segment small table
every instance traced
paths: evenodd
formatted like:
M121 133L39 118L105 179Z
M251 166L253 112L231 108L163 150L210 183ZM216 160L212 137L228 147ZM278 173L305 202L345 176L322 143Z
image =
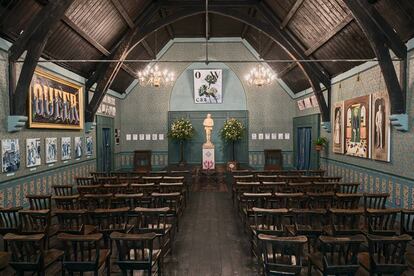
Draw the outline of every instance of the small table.
M208 170L200 169L198 175L201 178L206 182L208 183L211 181L212 181L216 184L220 183L219 182L218 173L216 170L217 169L212 170ZM200 182L202 182L201 180Z

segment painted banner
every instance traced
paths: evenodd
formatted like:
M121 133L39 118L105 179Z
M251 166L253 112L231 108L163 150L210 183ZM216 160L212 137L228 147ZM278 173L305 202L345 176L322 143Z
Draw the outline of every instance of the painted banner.
M29 128L78 129L83 129L83 115L84 111L83 104L83 88L77 84L67 81L49 73L36 69L30 86L29 95Z
M222 69L205 69L203 70L194 70L194 99L195 103L200 104L215 104L222 103L223 99L222 92Z

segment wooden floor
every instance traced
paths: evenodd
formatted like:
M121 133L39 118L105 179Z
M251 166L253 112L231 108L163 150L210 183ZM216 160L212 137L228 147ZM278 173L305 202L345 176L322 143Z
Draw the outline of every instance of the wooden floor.
M172 256L166 259L165 270L166 275L202 275L206 276L211 275L257 275L257 269L250 254L249 244L247 235L243 231L242 225L232 204L229 192L209 191L192 192L189 203L182 218L180 229L173 246L173 252Z

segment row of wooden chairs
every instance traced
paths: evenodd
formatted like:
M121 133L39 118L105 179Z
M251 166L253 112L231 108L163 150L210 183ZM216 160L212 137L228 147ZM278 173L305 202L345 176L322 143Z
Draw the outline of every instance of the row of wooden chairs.
M318 169L314 170L256 170L244 169L240 169L238 170L232 170L232 175L237 176L247 175L251 174L256 175L275 175L294 176L324 176L326 171Z
M338 182L342 179L341 177L321 176L304 176L300 175L296 176L286 175L275 175L249 174L247 175L232 175L233 183L240 182L256 182L254 181L263 182L293 182L297 183L306 182Z
M164 176L145 176L123 177L110 176L108 177L76 177L75 179L77 186L83 186L101 184L101 185L106 184L136 183L146 183L175 182L186 182L187 179L183 176L174 176L166 175Z

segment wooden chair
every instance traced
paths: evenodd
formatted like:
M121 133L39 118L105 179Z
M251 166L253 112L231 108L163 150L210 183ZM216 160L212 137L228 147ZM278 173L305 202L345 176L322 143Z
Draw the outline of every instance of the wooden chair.
M287 189L290 191L288 192L297 193L305 193L310 192L311 186L312 188L312 183L310 182L290 182L289 184L288 182Z
M344 236L362 234L362 231L360 223L361 222L361 218L364 214L364 209L342 209L332 208L329 209L330 219L331 225L329 234L335 236Z
M101 209L107 209L111 208L112 194L86 194L82 197L81 202L81 207L84 209L90 210Z
M406 246L412 239L409 235L391 236L379 236L367 234L369 252L363 252L358 255L359 262L362 268L369 272L370 275L381 275L385 274L400 275L407 269L407 266L405 258Z
M58 239L63 243L65 252L64 254L63 267L63 276L65 271L68 271L72 275L79 272L81 276L86 272L93 272L95 276L99 276L99 270L106 266L106 276L110 275L110 249L101 249L100 245L103 235L100 233L85 235L77 235L64 233L58 234Z
M74 210L79 209L79 202L80 196L78 195L66 195L68 196L62 195L64 196L53 196L52 199L55 203L55 207L58 209Z
M63 255L63 251L55 249L46 250L44 249L45 239L46 238L44 234L25 235L20 235L9 233L4 236L4 240L7 242L7 246L10 253L10 259L9 263L19 276L23 276L25 272L39 273L37 275L45 276L48 268L55 263L62 260Z
M160 208L145 208L139 207L134 209L138 215L138 222L134 230L137 233L149 233L153 232L157 234L157 240L160 248L161 248L163 257L167 255L171 250L172 236L172 232L173 225L168 222L167 218L170 211L168 207Z
M95 178L93 177L75 177L77 187L78 186L87 186L94 185L95 183Z
M167 176L163 176L162 183L184 183L185 181L185 177L183 176L173 176L165 175Z
M269 192L273 194L276 193L281 193L286 191L286 183L284 182L269 182L263 181L265 182L261 182L261 184L258 188L258 191L261 192Z
M90 174L95 180L100 177L107 177L108 175L108 173L106 172L90 172Z
M21 226L20 222L19 211L22 210L22 207L10 207L8 208L0 208L0 234L3 238L7 233L11 233L16 234L20 232ZM7 244L8 243L4 242L4 251L7 251Z
M389 196L389 194L387 193L364 193L364 206L365 210L370 209L385 209L386 207L387 199Z
M265 275L291 275L300 276L303 266L302 262L303 256L303 248L307 241L307 236L281 237L271 235L259 234L258 238L262 244L261 249L261 256Z
M259 174L256 176L256 180L260 182L278 182L278 175L267 175Z
M141 177L118 177L118 182L121 183L127 183L131 185L132 184L138 184L142 183Z
M333 207L334 195L336 195L332 192L325 192L323 193L307 193L307 198L308 198L307 202L308 208L315 209L328 209L332 207Z
M110 177L106 176L108 177L96 177L95 180L96 184L102 185L107 184L118 184L119 182L117 177Z
M352 193L336 193L335 196L335 202L336 208L343 209L356 209L360 207L360 203L361 199L363 196L362 194Z
M49 247L50 238L56 235L58 230L58 226L51 226L51 211L48 209L43 209L39 210L23 210L19 211L20 225L20 229L19 233L24 235L41 234L45 234L45 242L46 242L45 246Z
M254 193L258 191L260 184L260 182L237 182L234 187L233 196L233 205L235 202L238 209L239 207L240 196L244 193Z
M355 275L359 267L358 258L359 249L362 243L366 241L364 235L354 235L356 236L344 237L340 237L320 236L319 238L321 251L309 254L309 258L308 275L312 275L312 269L313 267L324 275L349 275L347 276Z
M336 191L336 189L337 183L333 182L314 182L312 186L310 187L309 192L316 193L323 193L330 192L335 193Z
M152 176L162 176L162 177L168 174L168 171L164 170L157 171L153 170L151 170L150 172L149 170L149 175Z
M89 194L97 194L102 193L102 185L87 185L83 186L77 186L77 191L81 198L83 198L84 195Z
M239 213L247 229L249 229L251 224L253 223L254 214L253 209L254 207L259 208L267 208L269 207L268 203L270 198L272 197L272 193L244 193L240 196L239 209Z
M174 225L178 232L179 230L179 219L182 214L183 208L183 196L181 193L177 192L172 192L174 193L152 193L153 203L153 207L156 208L162 208L166 207L170 209L169 210L167 214L168 218L172 218L172 220L170 219L172 225Z
M275 193L274 197L270 200L271 209L272 208L289 208L287 209L295 208L299 209L301 208L305 208L306 202L307 202L307 198L304 193Z
M66 196L73 195L73 185L52 185L52 189L54 190L54 195L61 196Z
M142 202L143 206L150 207L151 207L152 203L152 198L151 194L158 191L158 189L154 183L148 183L146 184L131 184L130 187L130 192L136 194L142 193L143 195Z
M326 223L326 215L327 213L325 209L292 209L291 212L293 214L293 218L294 224L286 226L287 231L290 235L295 236L302 235L306 236L309 240L308 247L308 252L311 252L312 244L314 244L319 236L323 234Z
M51 210L52 206L52 200L51 202L52 195L48 194L44 195L26 195L27 200L28 198L30 209L33 210L42 210L44 209Z
M251 248L252 252L258 259L260 261L259 257L260 257L258 238L258 234L264 234L276 236L283 236L285 233L285 229L284 225L289 224L289 220L288 215L289 210L285 208L275 209L261 208L253 207L252 210L254 218L254 222L250 225L251 239Z
M132 231L134 225L129 224L129 212L130 210L127 206L122 208L99 209L89 212L90 220L91 224L96 226L97 231L103 234L103 238L104 242L106 248L112 248L112 243L110 243L110 234L113 232L119 232L128 233Z
M119 184L104 184L102 188L102 192L104 193L111 194L117 194L124 193L128 190L129 184L127 183L121 183Z
M71 210L65 210L59 209L54 211L58 221L58 233L65 233L81 235L85 235L90 234L96 231L96 227L94 225L90 225L86 224L87 220L87 212L85 209Z
M157 185L159 185L160 182L162 182L163 176L143 176L142 179L143 182L146 183L153 183Z
M368 232L369 234L385 236L393 236L399 234L396 227L396 223L397 217L400 213L400 209L367 209L366 211L368 226Z
M400 221L401 223L400 228L401 234L407 234L411 236L412 237L414 237L414 210L412 209L404 209L402 210L401 211L401 216ZM1 209L0 211L1 213Z
M145 207L142 202L143 200L144 195L143 193L139 193L137 194L115 194L113 199L112 202L113 207L116 208L129 207L131 211L137 207Z
M238 182L243 183L255 182L255 176L252 174L236 175L232 174L233 181L232 182L232 199L234 204L236 197L236 187Z
M337 183L337 191L338 193L347 194L353 194L358 193L358 188L359 190L360 183Z
M128 275L128 272L141 271L146 271L148 276L153 274L161 275L162 265L162 254L161 249L154 249L154 241L156 237L156 233L130 234L115 232L110 235L111 241L115 241L117 247L118 257L114 264L118 265L124 275Z

